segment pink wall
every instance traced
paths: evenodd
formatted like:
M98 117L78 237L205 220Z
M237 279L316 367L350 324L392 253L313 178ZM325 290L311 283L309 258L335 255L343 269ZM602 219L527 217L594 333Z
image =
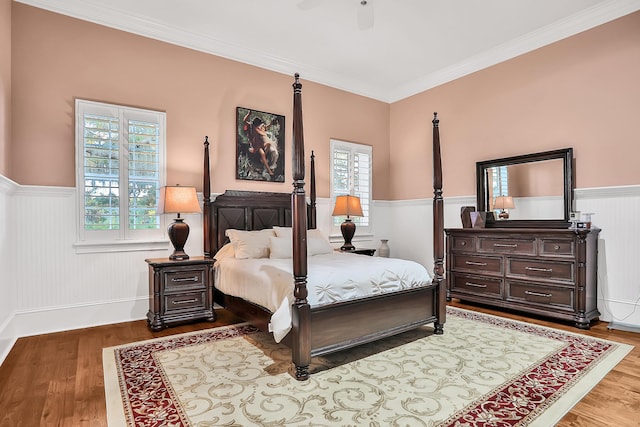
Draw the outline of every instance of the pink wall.
M640 84L640 12L395 103L391 105L303 80L304 125L307 154L315 150L317 158L319 197L329 196L329 138L336 138L374 146L374 199L432 198L431 125L432 111L440 112L445 197L475 195L475 161L573 146L576 159L576 187L582 188L640 184L636 163L640 153ZM286 184L259 183L235 180L235 107L240 106L286 115L287 145L291 135L291 89L292 77L59 15L14 2L12 12L12 133L7 176L21 184L75 186L73 101L77 97L162 110L167 112L168 160L168 182L201 187L202 141L206 134L212 143L213 192L220 192L227 188L290 192L290 147L286 146Z
M12 15L13 35L13 154L9 177L21 184L75 186L74 97L162 110L167 112L168 172L167 182L202 187L202 142L207 134L211 143L212 192L221 192L227 189L249 189L263 191L291 191L290 143L292 120L292 76L275 73L229 60L74 19L14 2ZM374 199L389 198L388 138L389 134L389 104L308 82L302 76L304 125L307 158L315 149L317 170L318 197L329 197L329 139L335 138L372 145L374 149ZM235 108L241 106L286 116L285 184L235 180Z
M391 108L391 193L394 199L432 198L430 137L432 112L438 111L440 119L444 176L444 197L475 195L475 161L569 147L573 147L576 166L576 188L640 185L638 163L640 148L640 11L612 22L393 104Z
M8 169L9 147L11 132L11 28L11 0L0 0L0 175L6 175Z

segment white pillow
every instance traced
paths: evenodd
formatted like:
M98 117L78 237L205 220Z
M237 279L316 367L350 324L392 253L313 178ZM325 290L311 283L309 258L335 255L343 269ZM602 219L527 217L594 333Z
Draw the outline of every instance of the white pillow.
M233 245L236 258L240 259L263 258L269 257L269 238L275 235L273 229L266 229L253 231L249 231L230 229L226 229L226 235L230 240Z
M277 237L285 237L292 238L292 227L284 227L274 226L273 229ZM307 229L307 235L322 238L328 241L327 237L324 234L320 229Z
M270 258L292 258L292 242L291 238L285 237L270 237ZM310 256L331 253L333 252L333 248L327 239L322 238L312 235L308 235L307 242L307 255Z
M218 261L225 258L231 258L235 257L235 253L234 249L233 244L229 243L230 244L225 244L221 249L217 251L214 257L215 258L217 262Z
M292 228L290 227L284 227L274 226L273 229L275 233L276 237L288 237L290 240L292 236Z
M292 258L292 242L291 238L283 237L277 237L273 236L275 237L270 237L270 251L269 258Z
M329 242L326 238L318 237L313 235L309 235L307 243L307 252L309 256L331 253L333 252L333 248Z

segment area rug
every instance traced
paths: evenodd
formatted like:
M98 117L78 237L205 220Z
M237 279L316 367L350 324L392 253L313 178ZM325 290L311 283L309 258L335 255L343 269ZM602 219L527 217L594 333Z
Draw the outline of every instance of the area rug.
M432 327L425 326L398 336L313 360L311 378L302 383L291 376L290 351L250 325L244 324L173 336L104 349L103 354L108 421L110 426L488 426L552 426L561 418L633 348L627 345L455 308L448 307L444 335L434 335Z

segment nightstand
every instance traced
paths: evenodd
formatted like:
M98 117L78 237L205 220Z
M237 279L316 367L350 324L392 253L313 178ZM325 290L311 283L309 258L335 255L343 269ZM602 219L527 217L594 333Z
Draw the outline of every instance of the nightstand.
M187 260L171 260L167 258L145 259L149 266L149 310L147 314L148 327L152 330L157 331L176 323L203 319L209 321L215 321L216 317L213 308L213 268L214 260L202 257L192 257Z

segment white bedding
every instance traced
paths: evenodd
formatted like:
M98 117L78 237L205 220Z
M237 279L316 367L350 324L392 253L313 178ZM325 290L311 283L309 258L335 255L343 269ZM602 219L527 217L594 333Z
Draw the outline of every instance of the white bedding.
M313 308L331 303L428 285L431 281L431 277L425 267L413 261L391 258L372 257L348 253L333 253L308 257L307 280L308 295L307 300ZM278 259L271 258L241 259L230 257L218 260L215 265L215 287L226 294L242 298L266 308L273 313L269 327L278 343L291 330L291 305L294 301L293 290L292 258Z

